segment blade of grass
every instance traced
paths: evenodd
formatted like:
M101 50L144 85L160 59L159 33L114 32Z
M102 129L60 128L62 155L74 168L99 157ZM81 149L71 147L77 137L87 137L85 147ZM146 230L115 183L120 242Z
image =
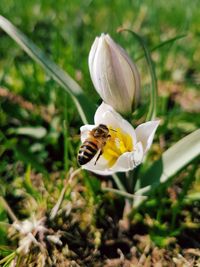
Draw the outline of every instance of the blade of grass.
M10 263L14 258L16 256L16 252L15 251L13 252L7 256L0 260L0 264L3 264L4 263L4 265L2 265L2 267L8 265L6 264L10 264Z
M164 152L161 158L152 165L149 169L138 181L136 186L137 190L136 194L142 195L142 192L146 194L152 189L154 189L160 185L160 184L165 182L179 171L194 159L200 155L200 128L183 138L170 148Z
M31 179L31 167L29 164L25 173L23 185L25 188L27 193L31 195L38 203L41 203L43 199L43 198L39 191L37 190L36 189L33 185Z
M66 173L69 169L69 143L67 127L67 122L65 119L63 122L63 129L64 145L64 169ZM66 115L65 118L66 119L67 119Z
M6 200L1 196L0 197L0 203L5 210L6 210L10 217L13 221L14 222L16 221L17 223L18 219L14 213L11 208L8 204Z
M146 120L152 120L156 117L157 103L157 82L155 70L152 58L149 50L143 38L139 35L131 30L127 29L120 29L120 33L122 31L126 31L130 33L134 36L141 46L143 48L145 57L146 60L148 65L151 77L151 85L150 100L150 104L149 109Z
M54 80L66 91L70 94L76 106L82 120L85 125L88 122L93 122L93 117L95 110L95 106L84 93L83 91L76 81L71 77L57 65L52 61L44 54L40 48L39 48L8 20L2 16L0 16L0 27L26 52L29 56L43 67L45 71L47 71Z
M0 257L4 257L3 256L5 257L11 254L13 251L9 246L5 245L0 245ZM7 224L6 227L10 227L10 224ZM2 222L0 222L0 225L2 225ZM6 224L5 222L4 224Z
M171 44L172 44L177 40L181 39L187 36L187 34L181 34L183 35L179 35L172 38L168 39L165 41L164 41L150 49L148 50L151 52L155 51L163 47L164 46ZM138 56L135 60L136 61L137 61L144 57L144 54L142 54Z

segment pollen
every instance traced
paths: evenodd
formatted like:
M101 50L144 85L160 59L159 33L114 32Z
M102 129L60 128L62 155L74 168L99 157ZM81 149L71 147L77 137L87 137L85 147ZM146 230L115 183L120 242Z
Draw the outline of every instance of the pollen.
M133 149L133 145L132 138L129 134L122 131L122 129L118 128L114 129L111 127L109 127L109 132L111 136L107 141L105 147L104 147L102 156L108 161L108 166L111 167L113 166L119 157L120 156L126 152L131 152Z

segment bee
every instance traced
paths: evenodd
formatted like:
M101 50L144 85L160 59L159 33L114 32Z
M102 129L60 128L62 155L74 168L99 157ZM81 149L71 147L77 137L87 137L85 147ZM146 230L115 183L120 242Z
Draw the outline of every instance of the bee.
M88 137L81 146L79 150L77 159L79 164L82 165L86 164L87 163L94 158L94 156L98 153L99 153L95 161L94 165L96 165L97 162L101 155L102 155L104 146L105 146L107 141L111 136L109 133L109 130L107 126L103 124L99 124L99 125L89 132L89 136Z

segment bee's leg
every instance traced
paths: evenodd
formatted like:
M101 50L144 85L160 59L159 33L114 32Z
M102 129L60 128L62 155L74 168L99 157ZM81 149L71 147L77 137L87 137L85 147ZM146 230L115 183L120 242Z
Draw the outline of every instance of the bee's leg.
M103 153L102 150L100 150L98 155L95 161L94 165L96 165L96 164L98 160L102 154Z

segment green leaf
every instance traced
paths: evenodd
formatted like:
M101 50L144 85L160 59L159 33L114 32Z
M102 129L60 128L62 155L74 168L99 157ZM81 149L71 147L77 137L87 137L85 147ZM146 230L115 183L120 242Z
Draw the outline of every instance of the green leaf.
M30 136L34 138L39 139L43 138L47 133L47 130L43 127L39 126L41 127L24 127L14 128L10 128L9 131L11 133L15 133L19 135L23 135Z
M194 201L200 201L200 192L194 192L196 193L191 193L186 196L185 197L184 201L187 203L188 201L190 203Z
M157 90L158 92L157 85L157 80L154 65L150 52L143 38L139 35L131 30L127 29L123 29L120 31L127 31L131 33L137 40L141 46L143 48L145 57L148 65L151 77L151 85L150 100L150 104L149 109L146 120L148 121L151 120L155 119L156 115L157 105L157 94L158 96Z
M165 182L174 175L195 158L200 155L200 128L192 133L183 138L170 148L163 153L162 157L151 166L144 175L144 176L139 179L136 186L139 190L135 193L139 195L146 194L152 189L159 186L160 184Z
M83 122L85 124L88 122L93 122L93 117L95 110L95 106L84 93L83 91L76 81L68 74L52 61L44 54L40 48L39 48L8 20L2 16L0 16L0 26L12 39L16 41L21 48L34 60L39 63L62 88L70 94L77 108Z

